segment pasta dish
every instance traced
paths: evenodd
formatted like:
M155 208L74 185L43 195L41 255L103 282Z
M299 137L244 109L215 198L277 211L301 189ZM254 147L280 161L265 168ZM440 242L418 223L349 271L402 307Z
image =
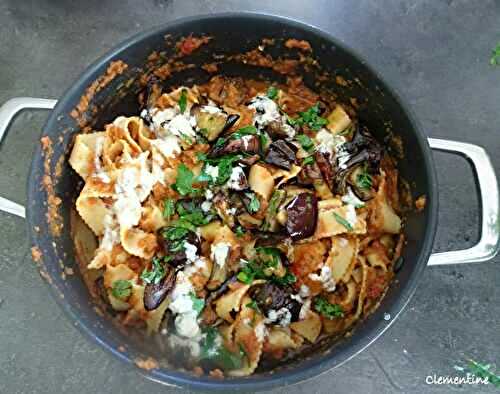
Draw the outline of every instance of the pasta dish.
M394 161L358 118L353 108L313 92L296 77L283 84L216 76L205 84L164 91L153 78L139 98L142 108L136 116L119 116L103 130L77 134L69 162L85 183L76 201L76 210L99 242L87 270L92 273L91 290L112 310L119 323L162 335L185 369L217 376L245 376L254 373L263 360L283 360L324 338L342 334L376 308L391 282L404 242L397 170Z

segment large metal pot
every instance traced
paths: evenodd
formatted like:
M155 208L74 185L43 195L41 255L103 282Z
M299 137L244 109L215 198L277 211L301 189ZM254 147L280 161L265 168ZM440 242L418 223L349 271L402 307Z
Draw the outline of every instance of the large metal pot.
M27 210L28 228L35 259L42 275L49 285L57 301L78 328L123 361L134 365L150 356L160 361L160 367L141 371L147 377L161 383L207 390L261 390L302 381L340 365L364 349L387 329L410 300L427 265L477 262L491 259L497 251L499 240L497 223L499 203L498 185L493 168L485 150L479 146L451 141L426 138L406 104L359 56L327 34L313 27L279 17L246 13L232 13L182 19L140 34L121 44L91 66L58 101L32 98L13 98L0 107L0 141L13 118L21 110L37 108L53 109L44 127L44 144L37 144L29 174ZM398 165L402 177L410 182L413 197L426 195L427 203L423 212L410 212L404 230L408 242L403 252L404 262L379 309L356 327L351 336L334 343L325 343L301 357L268 371L263 371L249 377L220 380L205 376L199 377L171 368L152 342L127 333L114 326L106 316L96 313L87 289L79 275L65 276L63 272L65 266L76 269L74 246L70 233L70 212L79 191L79 178L68 166L66 159L74 136L81 128L70 114L88 87L105 72L111 61L121 60L129 65L127 73L115 79L90 99L89 110L95 109L90 121L91 126L98 128L118 115L137 113L136 84L127 85L124 81L140 74L148 56L153 50L166 51L167 56L174 49L165 46L164 36L169 34L174 38L191 35L207 34L213 37L209 45L194 54L191 61L199 66L214 54L238 53L256 47L263 37L305 39L311 43L316 57L323 67L332 74L358 83L345 85L334 84L334 78L321 83L336 92L340 99L353 97L368 104L360 106L359 115L381 142L386 137L384 124L391 123L394 131L403 143L404 155ZM470 249L430 255L437 226L438 192L431 148L462 155L470 161L475 171L482 208L482 228L480 242ZM205 81L209 76L198 67L171 77L169 83L175 84L190 78L194 81ZM222 73L258 76L260 72L243 65L229 64L220 68ZM0 197L0 209L24 217L24 207Z

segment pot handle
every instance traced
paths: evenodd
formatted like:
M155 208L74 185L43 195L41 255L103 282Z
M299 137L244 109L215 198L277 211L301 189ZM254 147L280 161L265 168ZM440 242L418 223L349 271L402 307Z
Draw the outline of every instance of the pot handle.
M499 188L494 168L486 151L481 147L473 144L465 143L449 140L429 138L429 144L432 149L457 154L468 160L472 166L480 199L481 219L481 233L479 243L468 249L453 251L436 253L432 254L427 265L445 265L478 262L482 262L493 258L498 253L500 237L499 196Z
M17 98L13 98L4 103L0 108L0 145L4 136L5 136L11 122L18 113L26 109L53 109L57 102L57 100L39 98L23 97L19 97ZM5 198L0 196L0 210L24 218L25 216L25 207Z

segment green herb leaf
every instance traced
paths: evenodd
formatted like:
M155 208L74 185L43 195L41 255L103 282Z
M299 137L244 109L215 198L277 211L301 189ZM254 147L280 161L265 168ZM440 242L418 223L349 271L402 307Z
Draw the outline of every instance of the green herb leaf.
M267 91L267 97L273 100L278 96L278 89L276 87L272 86L270 86Z
M221 337L219 331L214 327L207 327L203 329L204 338L201 343L200 360L206 359L211 361L220 366L226 370L237 369L242 367L246 354L245 350L240 346L238 353L234 353L225 348L222 344L222 340L216 340Z
M122 300L126 299L131 295L132 289L132 285L130 281L126 280L120 280L122 279L114 281L112 289L112 295L117 298Z
M320 296L316 296L314 303L314 307L316 311L325 317L329 319L333 319L337 317L342 317L344 316L342 307L337 304L332 304L324 298Z
M235 229L235 233L237 237L241 237L244 236L245 232L243 228L241 226L237 226Z
M251 284L253 281L253 275L252 275L248 273L243 270L238 273L237 278L239 281L245 284Z
M356 179L356 182L357 186L363 189L369 189L372 187L373 181L371 175L366 172L366 170L362 171L364 172L359 173Z
M192 185L193 184L194 176L193 172L183 163L178 166L178 170L175 184L172 185L172 188L180 194L184 196L184 195L188 195L199 191L199 189L194 189Z
M192 301L193 307L192 309L196 311L198 315L201 313L205 305L205 303L203 299L197 298L195 294L193 293L191 293L189 294Z
M165 198L164 204L163 217L170 221L170 219L175 212L175 205L174 200L167 198L166 200Z
M141 279L145 282L149 284L153 283L158 284L161 280L165 276L166 272L161 259L155 256L152 261L152 267L151 271L144 269L141 275Z
M313 130L318 131L322 127L328 124L328 120L319 116L319 102L304 112L299 112L299 117L294 120L294 124L301 126L306 125Z
M259 211L260 207L260 202L258 198L255 193L247 193L247 198L248 196L251 200L248 206L250 213L255 213Z
M292 273L287 270L286 274L285 275L281 277L275 276L272 277L272 281L279 285L284 286L290 285L296 282L297 280L296 276Z
M184 88L181 92L181 94L178 103L180 110L181 113L184 113L186 109L187 105L187 92Z
M304 134L300 134L295 137L302 147L306 152L311 152L314 148L314 144L311 138Z
M302 162L302 165L309 165L314 163L315 161L314 156L309 156L305 158L304 158Z
M500 64L500 42L498 42L496 46L492 51L492 55L490 59L490 64L493 66L499 66Z
M260 310L256 301L254 300L250 300L252 301L248 303L247 302L246 307L251 308L257 311L261 311Z
M339 215L335 212L333 212L333 214L335 218L336 221L343 226L349 231L353 231L353 228L351 224L345 219L341 216Z

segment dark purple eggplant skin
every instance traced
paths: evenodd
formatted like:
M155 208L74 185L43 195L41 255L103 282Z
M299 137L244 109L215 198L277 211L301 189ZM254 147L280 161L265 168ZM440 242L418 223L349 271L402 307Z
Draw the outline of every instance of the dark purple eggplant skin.
M253 154L255 155L248 156L238 160L238 163L244 164L245 165L250 166L254 164L258 161L260 160L260 156L257 154Z
M312 185L315 180L322 179L322 174L318 165L315 161L302 167L302 169L297 176L297 183L301 185Z
M268 151L265 158L265 162L287 170L291 170L291 166L296 160L296 154L297 148L293 145L288 143L284 140L277 140L272 143L269 147Z
M240 116L241 115L235 114L231 114L229 115L228 116L226 122L222 131L222 133L226 132L227 131L239 120Z
M314 234L316 228L318 215L318 204L317 197L311 193L303 192L305 193L298 194L289 204L286 209L287 215L286 230L294 242L311 236Z
M327 152L315 151L315 160L325 182L329 188L332 192L334 189L335 174L331 161L330 154Z
M249 153L254 154L259 152L260 145L258 137L254 135L249 135L244 138L233 139L229 137L227 141L223 145L214 147L209 153L208 156L209 158L213 158L221 156L228 154L241 152L242 153Z
M168 272L162 280L158 284L152 283L148 283L145 287L143 300L145 309L149 311L156 309L166 297L173 288L175 283L177 272L174 268L170 268Z
M267 316L270 310L278 310L282 308L285 308L290 311L292 317L291 322L298 321L301 307L300 303L290 297L292 290L290 287L281 287L271 282L267 282L263 284L252 286L252 287L249 293L251 298L256 302L260 310Z

